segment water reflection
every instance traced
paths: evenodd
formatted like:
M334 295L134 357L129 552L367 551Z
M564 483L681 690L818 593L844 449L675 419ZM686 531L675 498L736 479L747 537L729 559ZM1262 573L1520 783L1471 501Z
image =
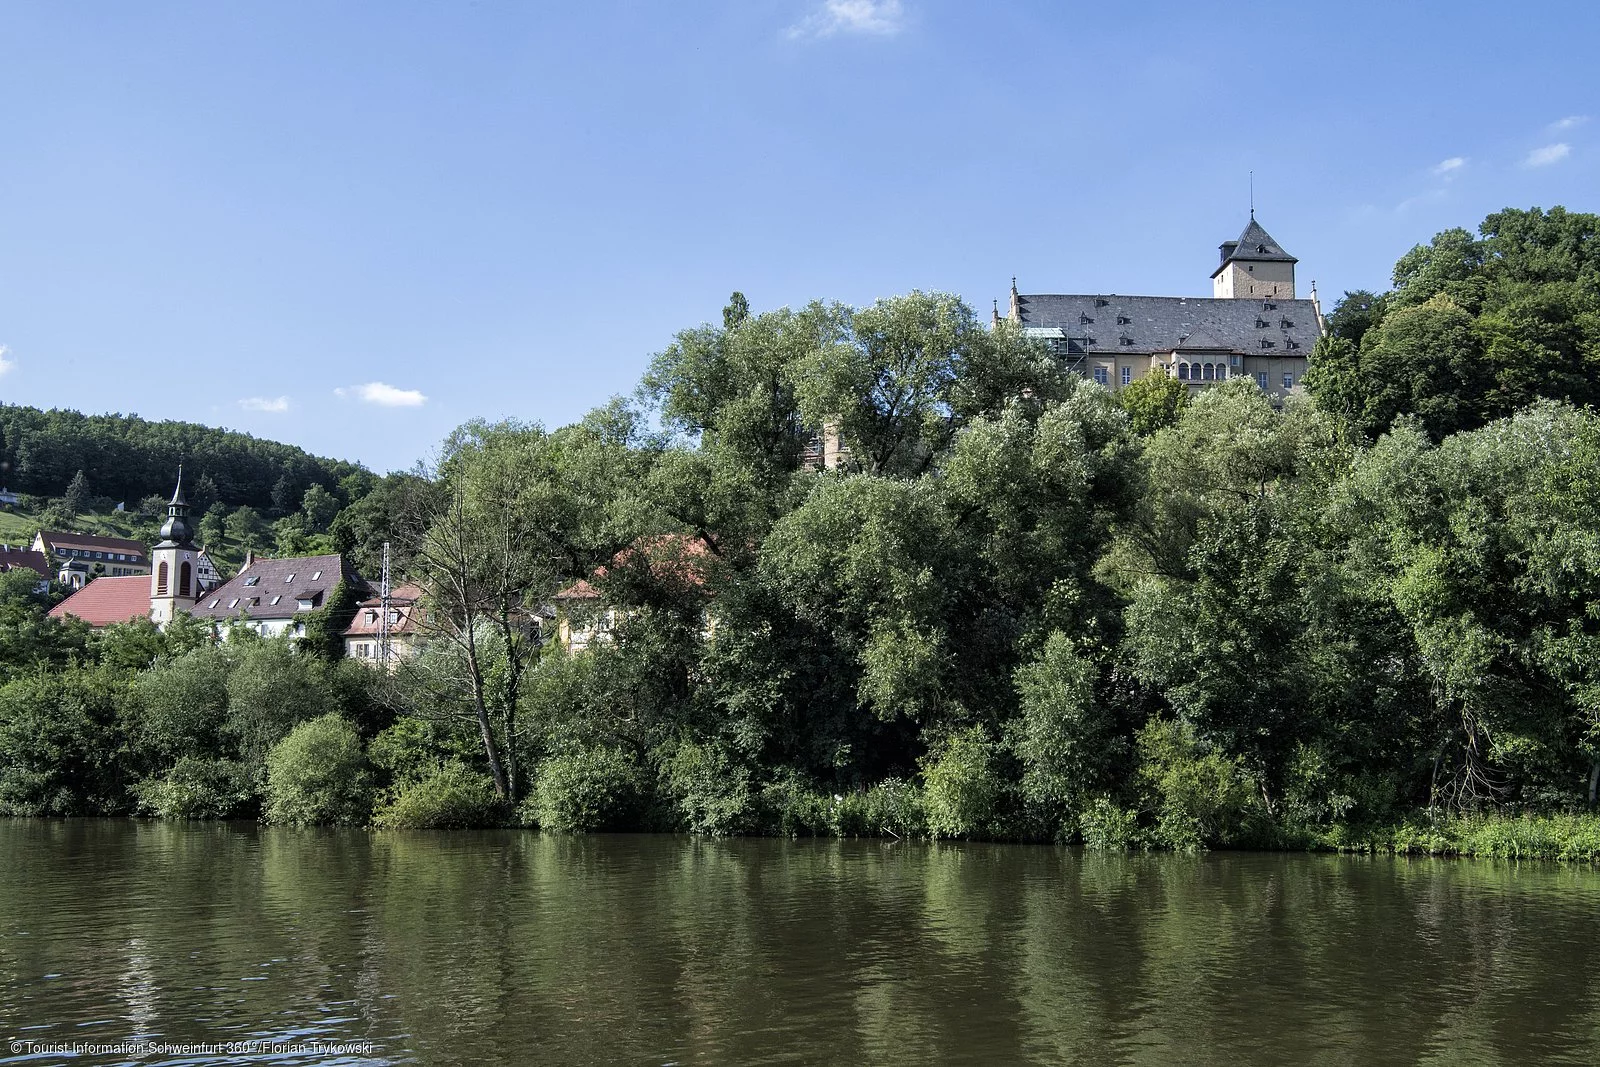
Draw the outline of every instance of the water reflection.
M1453 1063L1600 1062L1600 981L1586 958L1600 931L1600 873L1556 866L1299 856L1103 857L1050 848L474 834L365 834L111 821L0 821L0 1037L50 1041L93 1040L370 1042L373 1051L337 1062L784 1063ZM251 1062L329 1062L292 1052ZM220 1062L181 1055L161 1062Z

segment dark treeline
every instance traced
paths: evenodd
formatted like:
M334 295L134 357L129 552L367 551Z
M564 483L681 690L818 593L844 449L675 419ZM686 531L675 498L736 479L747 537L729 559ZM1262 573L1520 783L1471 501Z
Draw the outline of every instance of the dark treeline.
M0 689L0 807L10 811L130 811L439 826L509 819L557 830L652 828L710 833L929 834L1167 847L1345 845L1371 840L1375 828L1447 816L1571 815L1594 807L1600 764L1600 419L1586 403L1600 357L1600 218L1557 211L1492 215L1477 239L1452 230L1403 258L1389 294L1346 294L1316 355L1309 393L1278 408L1246 377L1203 390L1154 377L1115 394L1068 373L1007 323L989 330L956 298L916 293L857 310L830 304L753 315L737 293L719 325L683 331L655 360L639 391L563 428L473 422L452 435L430 479L393 487L362 528L394 538L409 576L428 588L430 643L394 679L252 646L176 648L182 634L75 635L13 605L3 624L10 682ZM102 738L73 757L24 752L52 713L35 688L124 685L101 705ZM264 717L251 687L274 671L305 680ZM49 770L74 761L109 770L92 792ZM573 654L552 636L603 622L599 639ZM842 466L819 472L806 459L837 439ZM578 577L599 591L592 601L560 595ZM84 665L47 682L40 663Z
M199 498L200 513L218 503L281 512L295 508L312 484L333 492L349 476L366 473L357 464L315 457L297 447L198 424L173 421L152 422L130 415L85 415L69 410L43 410L19 405L0 405L0 477L10 489L43 497L63 497L79 472L85 472L88 492L98 497L127 503L130 508L147 495L170 495L178 463L185 462L191 492Z

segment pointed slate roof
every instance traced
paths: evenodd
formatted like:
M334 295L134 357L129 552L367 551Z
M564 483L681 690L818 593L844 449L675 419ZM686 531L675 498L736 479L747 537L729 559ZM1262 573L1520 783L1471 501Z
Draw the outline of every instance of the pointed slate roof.
M1256 220L1252 214L1246 228L1211 276L1218 274L1231 262L1278 262L1297 263L1297 259L1286 252L1265 230Z

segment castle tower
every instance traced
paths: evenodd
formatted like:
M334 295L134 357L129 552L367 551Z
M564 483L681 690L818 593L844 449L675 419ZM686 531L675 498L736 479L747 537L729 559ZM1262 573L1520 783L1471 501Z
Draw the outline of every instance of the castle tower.
M188 608L199 596L197 559L200 551L193 543L193 530L189 521L189 507L181 487L182 472L180 467L177 485L167 510L167 517L159 533L160 539L152 551L150 618L156 625L163 627L174 619L178 610Z
M1215 299L1295 299L1294 265L1298 260L1288 254L1257 222L1252 211L1249 223L1238 240L1225 242L1220 246L1221 262L1212 275Z

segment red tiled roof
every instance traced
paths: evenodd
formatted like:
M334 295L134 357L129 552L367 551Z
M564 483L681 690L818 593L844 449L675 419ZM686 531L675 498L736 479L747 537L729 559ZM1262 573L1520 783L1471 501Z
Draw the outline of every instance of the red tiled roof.
M672 578L696 587L703 587L706 579L706 565L709 561L710 551L702 539L684 533L642 536L613 556L612 565L627 566L634 563L636 555L642 555L651 575L658 579ZM589 580L579 579L556 593L556 600L598 599L602 594ZM597 580L604 579L608 573L607 566L599 566L590 575Z
M408 584L397 587L390 594L390 610L399 617L390 624L390 634L415 634L420 628L422 617L420 602L422 591L418 586ZM381 598L373 597L362 602L344 633L347 637L371 636L379 634L379 613L381 609Z
M47 579L51 577L51 569L48 560L43 553L30 549L0 544L0 573L21 567L30 569Z
M579 579L555 594L555 600L597 599L601 596L599 592L588 580ZM597 576L603 575L604 567L596 571Z
M51 617L62 618L68 615L74 616L97 628L148 616L150 608L151 580L149 575L103 577L90 582L49 611Z

